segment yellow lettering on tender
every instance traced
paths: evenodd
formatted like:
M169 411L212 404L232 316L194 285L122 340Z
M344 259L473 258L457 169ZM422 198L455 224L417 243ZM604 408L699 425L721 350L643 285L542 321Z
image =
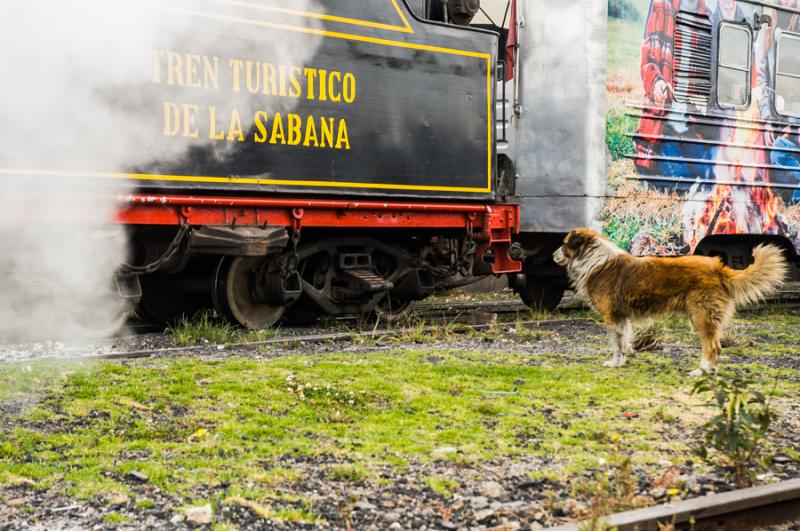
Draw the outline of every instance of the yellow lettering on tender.
M336 92L336 87L341 85L342 76L341 72L334 71L329 73L328 80L328 93L329 97L332 102L341 102L341 91ZM336 83L333 82L337 79Z
M288 134L287 143L290 145L299 145L302 140L302 130L301 132L302 121L299 115L295 114L289 114L287 118L288 120Z
M343 149L350 150L350 145L346 122L344 119L340 119L338 132L336 144L336 149Z
M298 78L302 73L301 69L297 67L292 67L290 70L290 80L291 88L289 94L290 97L295 98L299 98L302 93L302 88L300 82Z
M199 138L199 131L196 126L196 118L198 111L198 105L193 105L183 104L184 123L183 136L187 138Z
M286 67L283 65L279 65L279 71L280 87L279 96L284 97L287 95L286 90Z
M175 85L180 86L184 86L183 65L183 60L180 54L173 52L167 52L167 84L173 86Z
M272 134L270 140L270 144L285 144L286 140L284 134L284 129L283 125L282 116L279 112L274 116L273 121Z
M229 141L237 140L240 142L244 142L245 138L244 137L243 130L239 113L237 109L233 109L231 112L229 129L227 139Z
M327 101L328 97L327 90L327 77L328 71L320 69L319 72L319 97L320 101Z
M306 67L303 72L306 78L307 99L311 100L315 100L315 92L314 88L316 77L318 72L317 69Z
M321 129L320 133L321 139L320 147L325 148L332 148L333 144L334 118L327 119L322 117L320 121L321 125Z
M343 95L345 102L349 103L353 103L356 98L356 80L355 76L351 73L345 73L343 81Z
M307 116L303 145L306 147L311 147L313 141L313 147L319 147L319 142L317 136L315 120L313 116Z
M161 77L161 61L165 55L163 50L154 49L153 52L153 83L158 84L162 84Z
M174 103L163 101L164 117L164 125L163 136L178 136L180 129L180 108Z
M204 84L204 89L213 88L219 91L219 57L214 57L210 58L207 56L203 56Z
M209 138L212 140L217 140L221 141L225 139L225 134L224 130L217 131L216 126L216 106L209 106L209 118L210 124L209 131Z
M264 78L263 95L277 95L278 91L276 78L277 72L275 66L269 63L265 63L262 65Z
M240 78L241 74L241 69L244 63L243 60L234 59L230 59L229 64L232 70L232 83L233 81L232 90L235 92L240 92L241 88Z
M257 94L260 90L261 74L260 76L261 68L261 64L253 61L246 61L246 82L248 91L252 94Z
M186 83L188 87L197 88L202 88L202 84L199 77L198 73L201 60L201 56L196 54L186 54Z
M258 111L255 115L254 121L256 129L256 131L254 134L254 142L258 143L262 143L266 142L268 137L267 133L266 124L268 120L268 114L263 111Z

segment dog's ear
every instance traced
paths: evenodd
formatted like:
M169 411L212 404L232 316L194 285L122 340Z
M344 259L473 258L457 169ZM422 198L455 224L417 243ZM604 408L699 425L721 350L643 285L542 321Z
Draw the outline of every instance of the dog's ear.
M575 230L570 232L565 239L564 246L572 257L579 255L583 249L590 241L591 237L583 231Z

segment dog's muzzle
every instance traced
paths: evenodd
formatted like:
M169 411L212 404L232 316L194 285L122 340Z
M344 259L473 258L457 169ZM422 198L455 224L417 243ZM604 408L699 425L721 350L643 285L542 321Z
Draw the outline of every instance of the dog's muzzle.
M568 260L563 251L563 247L559 247L553 254L553 258L555 263L560 266L567 266Z

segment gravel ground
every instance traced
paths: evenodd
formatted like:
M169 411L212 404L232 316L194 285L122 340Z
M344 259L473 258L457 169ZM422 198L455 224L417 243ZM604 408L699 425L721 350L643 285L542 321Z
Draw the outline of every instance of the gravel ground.
M355 483L328 477L324 471L328 465L341 462L323 458L312 459L287 457L285 465L305 473L302 484L287 484L287 491L301 493L314 503L314 509L324 522L316 524L274 522L260 518L249 508L227 503L215 517L234 524L243 529L451 529L455 530L492 529L496 531L538 529L569 520L571 516L584 514L587 509L586 501L572 498L569 493L572 484L547 480L531 480L528 474L543 466L552 464L542 460L485 462L475 466L454 466L450 461L441 460L430 463L411 463L400 472L391 468L379 469L379 480ZM56 491L41 491L20 487L5 491L5 507L0 509L0 529L186 529L198 526L175 512L184 502L134 478L129 478L133 496L78 502L64 497ZM678 497L671 497L656 479L638 471L634 472L638 503L649 505L732 490L730 483L710 475L696 472L692 461L682 465L668 470L682 486ZM800 477L798 463L783 462L758 478L761 483ZM425 484L425 478L432 476L450 478L459 486L456 493L446 496L434 492ZM111 511L125 517L126 523L112 523L105 521ZM194 492L192 498L203 498L203 492Z
M532 471L556 464L534 456L508 461L465 463L434 456L431 462L411 462L404 468L379 468L379 479L353 482L330 477L325 472L333 462L330 457L303 458L285 456L286 465L303 472L303 481L287 484L285 490L310 499L323 524L276 523L257 516L258 509L233 502L222 507L212 518L226 521L244 529L292 529L315 528L348 529L492 529L499 531L542 528L586 513L586 500L571 498L575 478L557 481L529 479ZM0 529L185 529L199 526L175 511L185 502L157 489L144 478L124 478L134 495L111 500L97 499L86 502L65 498L58 489L42 491L25 484L0 492ZM529 354L531 364L542 363L542 354L548 354L547 363L553 363L553 351L572 363L597 363L598 354L607 353L605 328L591 321L543 324L529 339L483 338L473 334L425 344L426 349L446 348L450 351L516 351ZM36 358L73 357L173 347L172 339L163 334L145 333L98 341L90 345L47 342L34 344L0 347L0 362ZM721 478L723 470L711 475L700 471L695 463L688 461L679 466L665 465L665 471L681 488L679 494L669 494L656 477L634 469L638 501L645 505L729 490L733 487ZM272 348L245 348L203 344L191 349L192 356L216 359L236 355L267 359L288 354L332 352L370 352L402 349L403 344L362 344L350 342L317 344L300 343ZM782 403L783 414L776 428L777 443L800 450L800 403ZM756 363L789 370L800 382L800 354L762 356L727 356L722 363L734 365ZM800 463L779 454L770 470L757 478L762 484L800 476ZM688 370L694 367L699 358L698 345L667 343L660 352ZM434 492L425 480L431 477L449 478L457 487L447 494ZM0 418L14 412L21 404L0 404ZM307 335L318 331L308 329L286 329L281 334ZM746 334L754 325L741 324L735 328ZM125 522L110 521L109 514L113 512ZM173 357L181 353L166 353L155 357ZM203 492L195 492L191 498L202 498ZM585 478L590 481L594 472L588 471Z

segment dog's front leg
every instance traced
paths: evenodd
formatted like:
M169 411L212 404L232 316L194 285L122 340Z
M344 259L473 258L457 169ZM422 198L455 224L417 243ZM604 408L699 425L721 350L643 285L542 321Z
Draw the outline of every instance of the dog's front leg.
M624 366L627 356L632 353L632 324L627 320L620 323L609 324L608 329L611 342L614 352L614 356L611 360L604 362L604 366L614 368Z

